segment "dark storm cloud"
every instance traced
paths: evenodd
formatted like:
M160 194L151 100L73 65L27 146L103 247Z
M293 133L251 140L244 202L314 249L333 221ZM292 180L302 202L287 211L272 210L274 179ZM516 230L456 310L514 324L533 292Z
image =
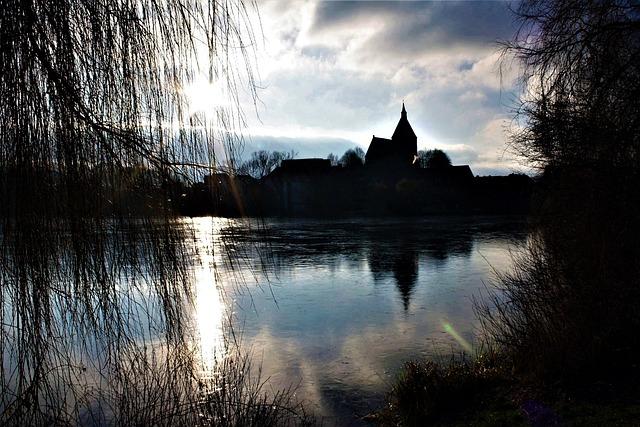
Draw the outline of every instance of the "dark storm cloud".
M369 1L343 1L339 2L320 2L315 13L312 31L330 31L336 27L364 25L368 19L375 17L379 18L378 24L384 25L387 29L376 37L379 48L393 47L404 50L422 51L431 47L441 48L461 44L484 44L512 37L515 27L509 7L509 3L492 1L434 2L391 2Z

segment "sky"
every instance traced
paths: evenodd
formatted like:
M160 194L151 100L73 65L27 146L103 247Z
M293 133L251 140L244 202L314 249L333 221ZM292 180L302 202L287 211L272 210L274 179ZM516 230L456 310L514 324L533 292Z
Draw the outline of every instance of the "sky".
M254 107L248 95L241 95L247 122L244 156L258 149L296 151L299 157L326 157L330 152L339 155L357 145L366 151L373 135L390 138L399 119L403 100L411 123L418 138L418 149L441 148L449 154L454 164L469 164L476 175L505 174L525 169L507 149L507 128L513 125L513 110L517 100L517 66L508 60L500 66L500 51L497 41L511 39L517 27L508 3L497 1L432 2L418 1L329 1L263 0L258 2L260 22L253 25L257 36L255 66L259 77L258 104Z

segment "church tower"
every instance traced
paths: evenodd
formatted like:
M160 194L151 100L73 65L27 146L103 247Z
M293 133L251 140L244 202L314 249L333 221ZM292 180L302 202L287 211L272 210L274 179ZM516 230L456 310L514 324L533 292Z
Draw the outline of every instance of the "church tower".
M406 166L412 165L417 154L417 138L407 118L407 112L403 102L400 121L398 123L391 139L379 138L374 135L367 151L365 158L365 165L378 165L386 167L390 170L402 169Z
M393 152L399 157L403 163L412 164L417 153L417 137L412 128L407 118L407 112L405 108L404 102L403 102L401 114L401 117L392 136Z

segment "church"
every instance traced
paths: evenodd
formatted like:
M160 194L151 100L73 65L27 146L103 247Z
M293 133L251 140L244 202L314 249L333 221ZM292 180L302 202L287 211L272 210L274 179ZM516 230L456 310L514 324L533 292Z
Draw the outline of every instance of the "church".
M408 120L408 115L403 102L400 119L390 139L373 136L365 156L364 166L345 167L331 164L330 159L312 158L283 160L281 165L259 181L249 177L212 175L205 178L203 202L212 213L220 215L304 216L326 217L347 216L361 217L370 216L429 215L455 214L514 213L527 211L533 184L528 176L488 177L475 177L468 165L440 167L419 167L417 160L417 136Z
M413 165L417 157L417 137L410 124L407 117L407 112L403 102L401 114L401 117L391 138L392 139L380 138L374 135L365 156L365 166L379 165L387 167L391 165L398 167L404 166L409 167Z

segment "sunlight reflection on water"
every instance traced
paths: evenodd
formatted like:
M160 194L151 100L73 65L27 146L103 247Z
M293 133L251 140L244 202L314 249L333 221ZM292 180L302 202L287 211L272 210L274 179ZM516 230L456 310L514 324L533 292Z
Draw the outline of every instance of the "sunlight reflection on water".
M478 325L473 310L472 298L482 292L495 271L503 271L511 265L510 251L518 248L526 238L525 224L518 218L359 219L335 221L289 220L260 222L200 218L193 221L200 261L196 271L196 309L203 365L210 371L225 352L225 335L231 326L242 335L243 342L274 388L298 386L298 395L309 403L311 411L343 421L357 413L365 413L378 403L405 360L474 350Z
M215 266L221 256L220 251L215 249L221 245L215 241L220 239L220 229L225 223L219 218L195 218L192 223L195 237L194 241L199 257L199 264L194 265L195 293L195 305L197 329L199 340L199 347L202 366L202 375L206 377L214 374L216 363L225 356L224 319L226 308L222 300L221 291L216 278Z

